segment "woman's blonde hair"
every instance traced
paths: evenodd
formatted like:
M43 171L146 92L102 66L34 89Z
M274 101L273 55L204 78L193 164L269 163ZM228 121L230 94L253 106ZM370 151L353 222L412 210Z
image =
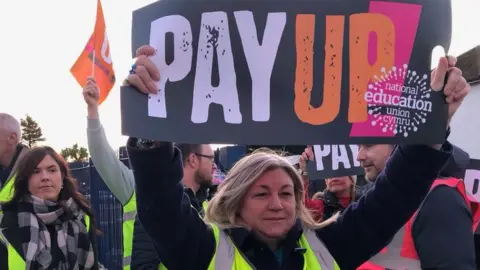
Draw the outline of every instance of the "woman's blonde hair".
M350 194L351 202L354 202L356 198L356 184L357 176L355 175L351 175L353 176L348 176L349 178L352 182L352 184L350 188ZM312 199L323 199L324 195L324 191L319 191L312 196ZM324 180L326 181L330 178L328 178Z
M241 209L248 189L265 173L272 170L280 168L284 170L291 178L293 182L296 205L296 218L300 219L304 226L312 229L321 228L335 221L337 216L320 223L315 222L310 211L304 206L304 188L302 179L295 168L283 157L271 151L256 151L249 155L239 160L227 174L225 180L219 185L218 190L213 199L209 202L205 217L205 222L215 224L222 229L238 227L247 227L242 221L239 215Z

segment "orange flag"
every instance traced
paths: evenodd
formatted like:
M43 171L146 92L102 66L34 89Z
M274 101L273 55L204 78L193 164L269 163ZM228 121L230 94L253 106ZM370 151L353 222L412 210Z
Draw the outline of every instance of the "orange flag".
M94 76L99 88L99 104L101 104L106 98L113 87L115 82L115 74L113 68L108 38L107 36L105 23L102 6L100 0L97 0L97 11L95 29L83 51L71 68L70 71L82 88L86 86L86 80L88 76Z

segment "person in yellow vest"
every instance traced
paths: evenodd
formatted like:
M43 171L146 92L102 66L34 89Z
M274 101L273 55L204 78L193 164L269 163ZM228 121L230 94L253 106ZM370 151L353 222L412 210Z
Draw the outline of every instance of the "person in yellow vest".
M138 212L140 220L151 237L157 244L157 249L164 265L171 269L353 269L380 250L383 246L407 220L423 199L429 186L450 156L450 144L446 144L439 150L426 146L403 146L395 152L384 174L377 180L382 185L358 203L347 209L339 219L316 223L303 204L303 182L296 169L284 158L274 154L257 152L240 160L229 172L214 198L208 204L205 223L191 206L188 197L184 195L181 182L183 170L180 151L170 143L161 143L152 148L137 146L136 138L129 138L128 149L136 179ZM419 172L414 177L407 177L408 168ZM391 212L392 207L398 211Z
M5 201L9 199L13 193L11 189L13 182L13 172L16 168L20 159L24 156L28 149L25 145L21 144L21 138L22 136L20 122L12 116L6 113L0 113L0 201Z
M98 262L95 239L97 231L95 225L94 214L86 198L79 193L76 187L75 180L71 176L66 161L50 147L46 146L31 149L21 160L15 172L14 193L10 200L1 204L0 223L0 269L10 270L25 269L104 269Z
M179 149L182 156L183 174L182 183L184 187L184 192L188 197L191 205L196 211L200 217L204 217L207 207L207 198L209 197L210 187L212 187L213 181L213 174L217 168L214 160L215 158L213 148L208 144L176 144L176 147ZM158 269L161 270L167 270L167 267L162 263Z
M118 158L107 140L104 128L100 122L98 104L99 92L94 77L88 77L87 84L83 90L83 96L87 106L88 117L87 135L89 152L94 165L102 179L115 197L122 203L123 207L123 269L156 269L161 262L150 239L143 229L141 224L136 217L135 184L132 171L122 162ZM188 161L185 162L184 173L184 179L185 191L190 198L192 205L203 216L203 208L206 204L206 199L208 195L208 188L212 181L211 172L215 165L211 163L213 159L213 151L208 144L185 144L179 145Z
M83 94L84 100L87 105L87 133L88 149L94 166L101 178L112 193L123 206L122 240L123 248L123 270L136 269L142 267L142 269L156 269L160 263L160 260L157 255L153 244L148 236L144 231L140 222L136 222L136 214L135 185L133 173L118 157L108 142L105 131L100 121L98 106L99 92L95 79L92 77L87 77L87 84L83 90Z
M335 223L332 219L317 224L303 204L304 189L300 175L284 158L269 153L256 153L242 159L233 167L208 206L205 223L192 208L180 182L182 178L182 164L179 150L173 147L173 143L161 142L150 142L131 137L127 144L130 160L134 170L137 193L138 215L146 230L156 243L157 251L163 263L171 269L354 269L378 252L408 220L424 199L432 183L451 155L452 146L446 141L441 145L401 145L394 151L383 172L378 176L376 185L368 194L346 209ZM137 50L137 58L134 67L142 72L141 76L133 70L125 81L145 94L157 92L156 88L147 87L160 79L160 72L148 57L155 54L155 47L143 46ZM450 73L444 91L449 108L449 120L453 115L470 89L459 73ZM448 59L442 58L432 78L432 89L442 90L448 69Z

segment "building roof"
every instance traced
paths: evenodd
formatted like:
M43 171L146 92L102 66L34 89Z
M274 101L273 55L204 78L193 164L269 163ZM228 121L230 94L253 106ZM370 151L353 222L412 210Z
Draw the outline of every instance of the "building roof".
M464 53L457 57L457 67L461 69L465 78L469 83L473 85L473 84L480 83L480 45Z

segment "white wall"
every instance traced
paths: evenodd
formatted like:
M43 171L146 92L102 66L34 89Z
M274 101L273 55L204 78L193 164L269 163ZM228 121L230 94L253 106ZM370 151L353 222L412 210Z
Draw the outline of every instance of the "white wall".
M465 99L462 105L456 113L451 123L451 133L449 139L450 142L458 146L470 154L470 157L476 159L480 159L480 83L472 86L471 92L469 94Z

